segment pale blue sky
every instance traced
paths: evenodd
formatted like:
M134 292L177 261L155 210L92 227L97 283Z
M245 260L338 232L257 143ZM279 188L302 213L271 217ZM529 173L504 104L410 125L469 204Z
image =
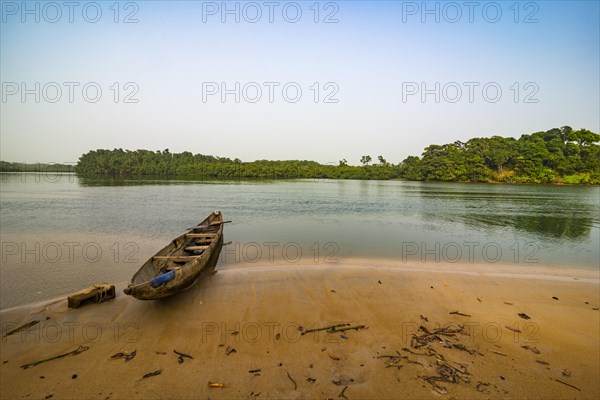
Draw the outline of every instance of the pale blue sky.
M495 135L513 136L567 125L599 131L599 2L518 2L518 16L513 2L477 2L471 23L465 2L428 2L426 8L439 10L439 23L433 14L422 15L422 2L319 2L319 22L315 24L315 2L278 2L271 24L265 2L238 2L240 23L230 14L221 22L222 2L171 2L153 1L121 2L116 24L114 1L98 2L103 13L96 24L84 20L96 18L93 6L82 12L84 2L80 2L69 23L69 9L60 1L62 16L55 24L56 10L42 2L28 2L28 10L39 9L39 24L35 14L25 14L20 2L3 2L0 34L2 95L1 110L1 160L19 162L75 162L84 151L100 148L146 149L195 152L244 159L311 159L325 163L345 158L357 165L362 154L381 155L395 164L409 155L419 155L428 144ZM224 83L229 88L240 82L240 103L235 103L233 93L222 102L219 94L202 96L207 82ZM439 82L440 102L430 93L423 103L420 94L409 95L406 90L424 85L433 88ZM82 93L83 84L95 82L103 92L97 103L87 102ZM284 99L281 87L291 82L302 88L302 95L295 104ZM40 103L35 103L35 94L28 94L22 103L21 83L32 89L40 81ZM241 87L255 81L262 89L262 98L253 104L254 88L243 94ZM490 82L488 96L495 97L495 87L502 89L502 96L494 103L483 98L482 87ZM56 88L50 82L56 82L63 92L60 100L51 104ZM323 103L324 96L336 90L337 103ZM269 88L263 82L275 82L273 103L268 100ZM75 82L72 104L64 82ZM463 90L461 99L453 103L455 89L454 81ZM254 17L257 4L263 17L256 23L245 21ZM138 87L135 104L122 101ZM295 17L295 3L303 12L297 23L287 22ZM466 82L473 82L473 102L469 102ZM122 23L125 16L133 12L137 23ZM338 23L323 23L323 18L332 13ZM315 87L319 87L320 99L314 103ZM493 22L497 4L502 14ZM116 83L120 90L115 104ZM458 19L455 4L462 14Z

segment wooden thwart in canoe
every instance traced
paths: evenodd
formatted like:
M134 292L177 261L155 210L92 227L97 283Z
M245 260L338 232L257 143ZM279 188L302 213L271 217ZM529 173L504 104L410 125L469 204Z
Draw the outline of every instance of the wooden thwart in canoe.
M210 215L197 226L192 228L172 241L154 256L144 263L134 276L124 292L140 300L156 299L170 296L188 287L205 271L214 266L222 245L223 225L227 221L223 221L221 212L217 211Z
M155 256L151 259L155 260L180 261L187 261L192 260L197 258L199 256Z
M205 250L209 248L209 246L187 246L189 247L185 247L185 251L190 251L190 252L202 250Z

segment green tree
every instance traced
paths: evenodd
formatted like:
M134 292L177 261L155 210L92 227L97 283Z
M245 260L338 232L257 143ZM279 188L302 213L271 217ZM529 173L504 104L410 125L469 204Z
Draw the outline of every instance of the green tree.
M423 175L421 165L421 159L416 156L409 156L404 160L402 161L399 167L399 175L403 178L409 180L413 180L418 181L423 180Z

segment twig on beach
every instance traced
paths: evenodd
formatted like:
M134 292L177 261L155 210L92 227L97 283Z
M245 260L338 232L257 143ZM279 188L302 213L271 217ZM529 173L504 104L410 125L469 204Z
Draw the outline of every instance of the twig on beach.
M454 367L446 363L440 363L437 369L438 376L429 376L422 378L434 387L437 386L437 382L446 382L455 384L463 381L466 383L470 383L469 375L471 375L466 369L462 370Z
M518 330L520 329L509 327L510 326L506 326L504 327L516 333L522 333L522 331Z
M445 327L436 329L432 332L435 334L438 334L446 336L454 336L458 333L465 334L464 330L464 326L460 325L459 324L457 329L453 329L452 327Z
M146 374L141 378L143 379L154 376L160 375L162 372L162 370L157 370Z
M408 358L407 356L395 355L380 355L375 358L382 358L397 359Z
M385 367L387 368L394 367L398 369L398 370L404 366L401 362L403 359L407 362L409 362L408 356L399 356L401 355L396 356L390 355L392 356L380 356L376 358L388 358L388 359L385 363Z
M364 325L357 325L353 326L350 326L346 328L338 328L327 331L330 333L342 332L351 330L353 329L358 331L362 329L366 329L368 328Z
M178 361L180 364L184 362L184 358L194 359L193 358L192 356L185 353L180 352L174 349L174 353L178 355Z
M406 362L406 363L419 365L420 366L424 368L425 368L425 366L422 362L418 361L414 361L414 360L407 359Z
M442 341L440 337L436 335L429 333L424 335L418 336L414 334L413 335L411 339L411 347L416 348L424 347L425 346L430 342L435 341L440 342Z
M114 359L124 358L125 360L125 362L127 362L131 360L136 356L137 352L135 349L133 352L127 352L125 351L114 354L109 358Z
M358 330L368 328L364 325L358 325L352 326L348 323L342 323L344 324L339 324L327 326L322 328L316 328L305 330L298 329L301 331L301 335L304 335L308 333L321 331L325 331L330 334L334 333L343 332L349 330Z
M286 372L289 379L294 385L294 390L297 390L297 385L296 381L292 378L289 372Z
M451 312L448 314L461 315L459 316L471 317L471 315L462 313L458 311L453 311L455 312Z
M400 350L407 352L412 353L410 354L421 355L430 355L426 353L421 353L415 352L407 348L403 348Z
M536 354L540 354L541 352L536 348L538 347L526 345L522 345L521 347L527 350L531 350L532 352Z
M345 399L348 400L348 398L344 393L348 387L349 386L345 386L343 390L342 390L338 396L338 398L340 397Z
M558 379L553 379L556 381L565 385L573 388L579 391L581 391L581 389L573 385Z
M503 356L507 356L507 354L501 353L501 352L490 349L489 351L495 354L497 354Z
M351 325L346 323L347 324L341 324L333 325L321 328L315 328L306 330L301 332L301 335L307 334L308 333L321 331L326 330L328 331L339 327L347 326Z
M358 325L354 326L350 326L342 328L337 328L331 329L326 332L331 333L343 332L349 330L357 330L364 329L368 328L364 325Z
M177 354L178 356L190 358L193 360L195 358L193 357L188 354L183 353L174 349L173 348L173 353Z
M131 360L136 356L137 352L137 350L135 350L130 354L125 356L124 359L125 357L125 362L129 362Z
M440 394L444 395L448 393L446 388L438 385L436 384L432 384L433 389L439 394Z
M452 344L452 348L453 347L466 352L472 355L476 353L478 352L475 350L470 350L466 348L467 347L462 344L458 343L458 344L457 345L456 343Z
M14 334L27 329L33 326L34 326L40 322L39 320L33 320L10 331L3 336L4 337L6 337Z
M80 354L80 353L89 349L89 347L85 346L79 346L78 348L70 352L59 355L28 364L21 365L21 368L26 369L30 367L35 366L42 363L60 358L70 355L75 355Z
M459 325L457 330L450 327L445 327L436 329L432 332L428 330L425 326L420 326L419 331L424 333L422 335L418 335L414 334L411 339L411 347L416 348L424 347L430 342L435 341L439 342L443 342L439 335L450 336L454 336L458 333L462 332L464 328L463 326Z

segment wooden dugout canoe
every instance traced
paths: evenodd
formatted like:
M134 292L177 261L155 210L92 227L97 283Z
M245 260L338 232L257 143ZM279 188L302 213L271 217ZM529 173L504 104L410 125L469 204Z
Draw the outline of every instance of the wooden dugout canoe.
M128 287L124 289L124 293L141 300L149 300L167 297L175 294L191 286L202 273L209 270L215 266L222 245L223 227L223 219L220 210L211 214L197 226L175 239L146 262L142 266L134 275Z

